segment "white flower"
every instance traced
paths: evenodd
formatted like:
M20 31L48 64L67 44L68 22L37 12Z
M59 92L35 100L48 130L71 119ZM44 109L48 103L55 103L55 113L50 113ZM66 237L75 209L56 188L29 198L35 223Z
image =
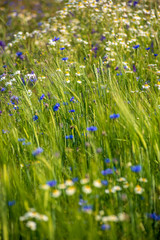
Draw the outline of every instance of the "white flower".
M31 221L28 221L26 224L26 226L32 230L33 231L35 231L37 226L35 222Z
M88 185L86 185L82 187L82 191L87 194L90 194L92 191L91 187Z
M142 194L144 191L144 189L139 185L137 185L134 190L136 194Z
M139 180L140 182L144 182L145 183L149 181L145 178L140 178Z
M47 190L50 188L49 185L45 184L41 185L40 184L40 189Z
M52 193L52 197L57 198L61 195L61 191L59 190L54 190Z
M69 187L66 189L66 194L69 196L73 195L76 191L76 188L73 186Z
M66 180L65 183L66 186L73 186L74 184L74 182L73 181L69 179L70 180Z
M85 179L81 179L80 182L82 185L86 184L90 181L89 180L88 178L83 178Z
M101 188L102 186L102 184L100 180L94 180L93 183L94 186L98 188Z

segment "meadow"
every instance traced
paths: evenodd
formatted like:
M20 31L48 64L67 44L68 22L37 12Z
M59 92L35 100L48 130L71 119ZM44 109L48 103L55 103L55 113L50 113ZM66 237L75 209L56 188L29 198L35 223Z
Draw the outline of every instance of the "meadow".
M156 1L147 0L141 1L83 0L55 1L51 0L27 1L4 1L0 2L0 204L0 239L7 240L119 240L147 240L160 239L160 57L159 53L160 45L160 4Z

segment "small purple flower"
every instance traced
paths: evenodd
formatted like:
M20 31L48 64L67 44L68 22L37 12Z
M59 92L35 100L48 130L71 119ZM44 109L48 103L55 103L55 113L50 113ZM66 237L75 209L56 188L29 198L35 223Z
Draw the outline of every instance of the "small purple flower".
M97 127L93 126L90 127L89 128L88 126L87 131L91 131L92 132L97 130Z
M140 165L134 165L136 166L131 166L131 169L132 171L137 173L141 171L142 170L142 166Z
M134 49L136 49L140 47L139 43L138 45L133 46Z
M58 104L57 102L53 108L54 111L58 111L60 106L59 102Z
M49 180L51 181L47 181L46 184L51 187L54 187L57 183L57 181L55 180Z
M33 154L31 155L36 156L42 153L43 152L43 148L39 147L31 153Z
M134 64L133 67L133 72L136 72L136 68Z
M0 41L0 49L1 47L4 51L5 47L5 42L1 40Z
M111 116L110 114L110 119L116 119L120 117L120 114L112 114Z

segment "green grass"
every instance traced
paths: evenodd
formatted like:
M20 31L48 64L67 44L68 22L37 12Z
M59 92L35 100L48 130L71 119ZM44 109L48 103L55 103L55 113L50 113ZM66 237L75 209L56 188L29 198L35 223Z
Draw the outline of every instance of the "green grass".
M105 239L114 240L119 239L128 240L133 239L142 240L159 239L160 202L160 95L158 86L160 77L159 61L160 57L153 54L159 54L160 18L160 9L156 1L144 1L135 5L127 6L127 2L116 1L112 2L69 2L39 1L40 5L36 7L36 2L28 3L24 1L25 10L22 10L22 3L13 6L2 3L0 10L3 14L0 20L0 32L1 40L5 41L6 45L0 56L0 189L0 233L1 239L8 240L22 239L65 240L90 240ZM141 165L142 169L137 173L130 169L136 165ZM32 152L41 147L44 151L35 156ZM57 180L57 185L50 187L48 181ZM105 169L112 169L112 174L102 174ZM97 127L96 131L88 131L87 128L93 126ZM119 114L119 118L111 119L111 114ZM12 22L6 24L8 16L12 16ZM152 213L156 213L155 220L148 216ZM108 185L101 184L101 180L108 180ZM56 112L53 107L58 103L60 104ZM17 10L18 16L13 16L13 10ZM16 52L23 52L19 58ZM132 47L139 44L137 50ZM39 100L43 93L45 98ZM68 57L67 62L61 59ZM31 19L27 23L27 15ZM106 159L110 159L110 163L106 163ZM68 135L72 139L65 139ZM82 184L83 178L87 182ZM35 115L39 118L34 121ZM60 39L52 41L55 37ZM22 34L17 33L22 30Z

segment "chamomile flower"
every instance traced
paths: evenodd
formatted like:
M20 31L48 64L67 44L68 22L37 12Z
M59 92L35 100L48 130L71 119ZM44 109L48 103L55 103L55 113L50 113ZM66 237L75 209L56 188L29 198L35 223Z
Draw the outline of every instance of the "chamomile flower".
M145 178L139 178L140 183L141 182L144 182L145 183L149 181Z
M37 226L36 222L32 221L28 221L26 224L26 226L32 230L33 231L35 231L37 227Z
M135 193L137 194L141 194L145 191L144 190L140 185L137 185L134 189Z
M77 189L73 186L71 186L66 189L66 194L69 196L71 196L75 194L76 190Z
M56 188L53 192L52 190L52 197L57 198L61 195L61 191L57 189Z
M88 185L86 185L82 187L82 191L87 194L90 194L92 191L91 187Z
M94 180L93 183L94 187L99 188L103 187L102 186L102 184L100 180L98 179L99 180Z

